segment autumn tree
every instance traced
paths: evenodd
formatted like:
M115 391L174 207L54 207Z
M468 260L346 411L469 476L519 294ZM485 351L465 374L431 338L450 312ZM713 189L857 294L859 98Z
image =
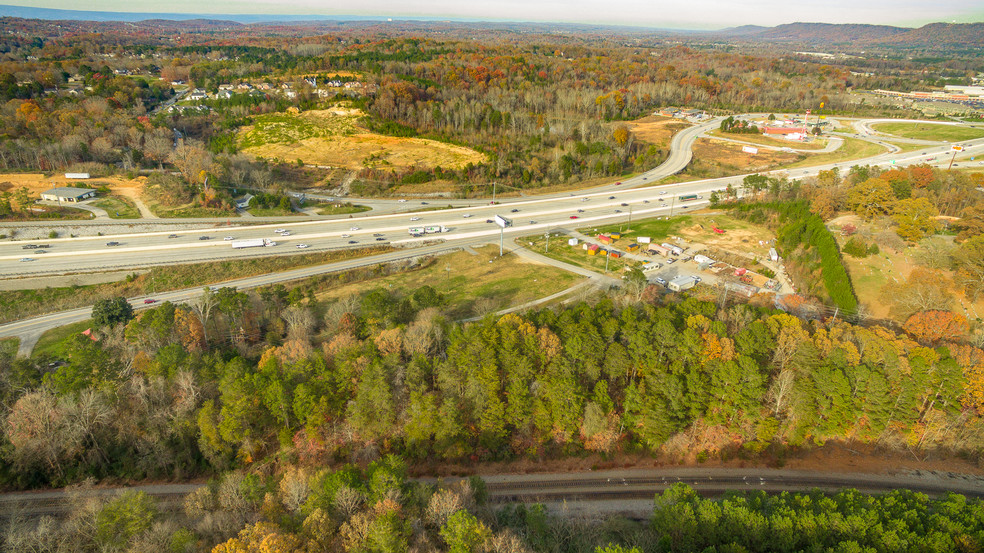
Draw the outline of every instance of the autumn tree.
M962 287L969 298L976 302L984 293L984 235L978 235L964 242L953 252L954 266L956 270L956 281Z
M900 318L907 318L917 312L934 310L949 311L953 303L953 297L950 291L952 282L943 272L924 268L915 268L904 282L900 284L891 283L885 286L882 291L882 297L890 305L893 313Z
M926 198L909 198L898 201L893 208L892 219L898 226L896 231L902 238L912 242L917 242L927 235L934 234L938 229L939 225L936 218L940 214L934 205Z
M871 178L855 184L848 190L847 203L850 209L866 220L870 220L877 216L891 213L896 201L894 193L887 182L878 178Z
M930 310L913 314L906 321L903 328L906 332L919 342L934 346L942 341L955 339L966 335L969 329L969 324L965 317L948 311Z

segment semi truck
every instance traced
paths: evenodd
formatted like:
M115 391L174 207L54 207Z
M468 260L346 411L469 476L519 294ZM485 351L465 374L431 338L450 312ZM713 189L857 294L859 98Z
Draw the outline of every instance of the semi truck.
M685 194L687 195L683 195L679 196L679 200L682 201L690 201L695 200L702 199L702 195L692 194Z
M430 234L437 233L448 232L448 228L442 225L437 225L433 226L413 227L408 228L410 235L415 236L421 236L425 234Z
M244 239L231 241L232 248L237 249L256 247L264 247L277 246L276 242L268 239L258 238L253 239Z

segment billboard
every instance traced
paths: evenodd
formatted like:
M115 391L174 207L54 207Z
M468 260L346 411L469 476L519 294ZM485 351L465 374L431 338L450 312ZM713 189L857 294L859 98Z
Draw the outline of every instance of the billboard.
M637 238L637 242L647 244L651 243L651 237L644 236L640 236L638 237Z
M758 149L754 147L750 146L742 146L742 151L746 153L753 154L753 155L758 153Z
M499 215L494 215L494 222L502 228L506 228L512 226L512 222L510 219L503 217Z

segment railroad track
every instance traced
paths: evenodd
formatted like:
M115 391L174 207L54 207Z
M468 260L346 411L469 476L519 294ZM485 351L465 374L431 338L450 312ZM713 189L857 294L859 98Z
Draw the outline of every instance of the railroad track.
M794 471L743 469L692 469L682 470L671 469L663 471L613 471L606 473L575 473L569 474L489 476L486 481L489 502L494 504L649 500L678 483L684 483L703 496L711 497L720 496L730 491L807 492L817 489L830 493L851 488L867 493L885 493L904 488L936 498L954 492L975 499L984 498L984 481L973 476L948 473L943 475L919 474L909 477L891 477L882 475L806 473ZM67 492L53 491L39 493L31 492L0 495L0 518L63 515L71 506ZM181 508L185 496L199 486L187 484L92 490L87 493L93 496L112 496L128 489L141 490L156 498L161 510L176 510ZM424 477L421 481L433 483L434 479Z

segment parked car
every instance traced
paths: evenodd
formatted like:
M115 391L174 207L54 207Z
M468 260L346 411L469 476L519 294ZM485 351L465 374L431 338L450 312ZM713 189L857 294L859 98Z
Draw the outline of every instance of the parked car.
M655 280L658 284L663 285L665 286L667 283L667 281L661 277L657 277Z
M530 225L534 225L537 224L537 221L533 220L530 220L529 223Z

